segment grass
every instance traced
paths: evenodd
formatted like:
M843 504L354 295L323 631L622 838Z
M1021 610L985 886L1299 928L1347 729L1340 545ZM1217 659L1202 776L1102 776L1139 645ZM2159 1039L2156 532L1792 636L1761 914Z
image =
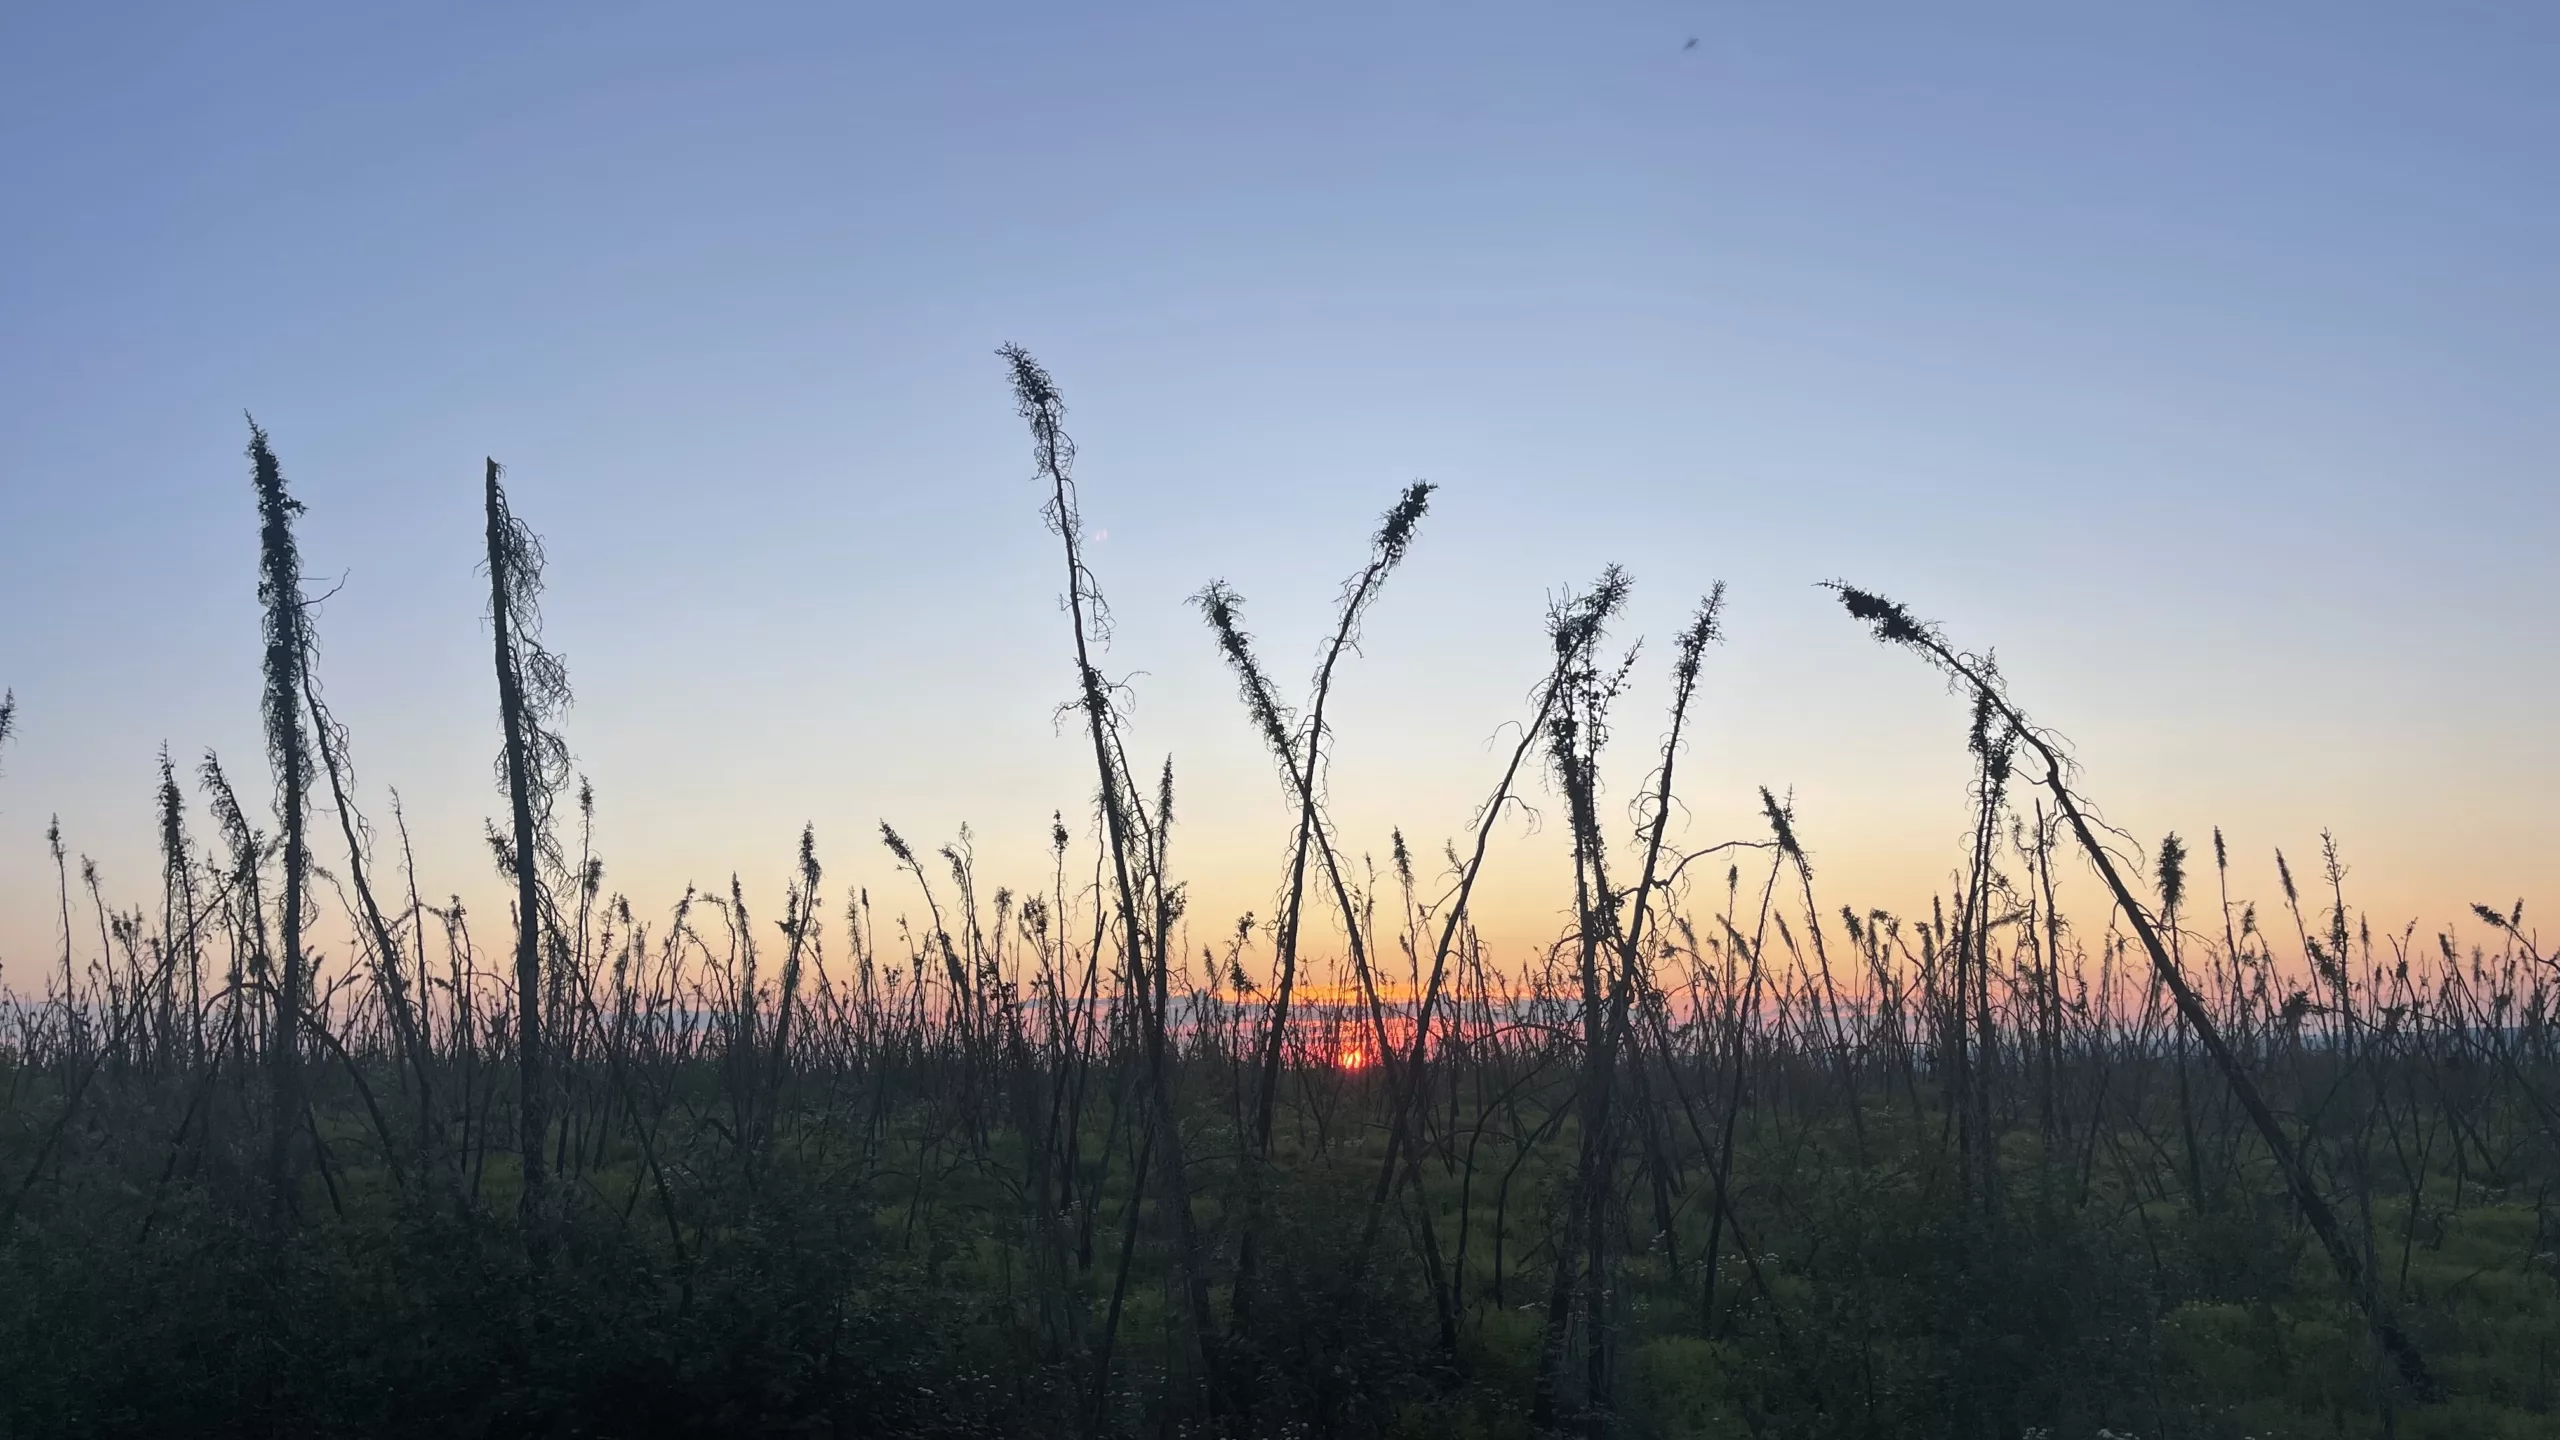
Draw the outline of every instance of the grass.
M1607 646L1626 578L1614 571L1555 608L1551 666L1466 852L1431 874L1396 835L1386 875L1347 865L1323 810L1326 701L1396 563L1424 529L1431 487L1404 492L1351 577L1314 691L1293 708L1260 668L1234 592L1213 583L1200 605L1294 814L1278 912L1194 952L1172 866L1173 779L1135 764L1116 695L1088 662L1103 593L1084 556L1063 402L1030 356L1006 352L1068 575L1081 730L1097 766L1093 824L1056 823L1052 873L989 889L964 841L931 853L884 833L906 903L826 882L805 835L782 916L749 916L741 895L688 894L659 921L603 887L555 730L566 682L535 631L540 546L488 473L496 686L512 715L511 824L492 849L521 904L493 943L394 847L345 809L344 730L317 702L281 467L256 437L279 836L254 829L218 763L201 772L216 840L198 843L174 769L162 766L164 894L119 910L88 886L96 942L67 933L59 979L13 1001L0 1053L0 1436L173 1433L1657 1436L2550 1435L2560 1288L2552 973L2520 911L2480 909L2470 936L2375 933L2351 907L2337 854L2261 912L2170 836L2144 864L2099 841L2079 783L1990 667L1893 602L1842 586L1851 615L1939 670L1973 707L1972 841L1954 889L1899 917L1821 895L1783 803L1764 793L1769 832L1690 856L1666 846L1680 710L1624 839L1594 799L1624 671ZM1491 955L1467 915L1494 821L1544 772L1572 834L1572 921L1541 954ZM1718 591L1674 647L1677 706L1712 675ZM2117 904L2076 924L2054 906L2056 870L2094 866ZM280 947L334 895L347 941L289 966Z

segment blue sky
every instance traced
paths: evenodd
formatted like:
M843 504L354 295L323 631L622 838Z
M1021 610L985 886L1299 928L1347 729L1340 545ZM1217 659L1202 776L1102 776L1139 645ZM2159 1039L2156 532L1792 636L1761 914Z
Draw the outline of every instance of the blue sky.
M151 895L150 764L161 742L257 778L255 554L241 411L265 424L303 501L327 684L378 819L400 788L428 892L491 895L481 834L495 734L474 570L479 460L495 454L552 553L551 635L578 687L567 734L598 789L609 874L647 912L736 869L774 895L804 819L836 879L895 894L876 821L926 842L972 824L994 879L1035 880L1046 817L1090 788L1050 709L1070 691L1055 559L994 346L1028 345L1065 387L1142 752L1175 758L1198 918L1265 909L1284 837L1277 794L1186 595L1232 580L1276 669L1298 675L1378 513L1417 476L1444 487L1341 695L1336 808L1357 848L1401 824L1425 852L1464 827L1537 671L1547 599L1617 560L1638 578L1627 634L1654 637L1622 726L1624 800L1657 733L1667 634L1711 581L1734 586L1686 784L1693 841L1753 831L1754 786L1793 787L1835 900L1917 909L1961 854L1964 713L1925 672L1875 648L1811 587L1834 575L1884 590L2000 655L2030 712L2072 737L2098 802L2137 837L2222 824L2268 894L2266 851L2337 831L2377 919L2437 924L2470 900L2546 894L2560 855L2560 649L2547 634L2560 453L2560 13L2540 7L1481 4L14 8L0 32L0 682L19 694L21 733L0 761L0 957L17 977L56 944L44 823L101 864L113 899ZM1533 939L1565 902L1552 827L1510 840L1492 913Z

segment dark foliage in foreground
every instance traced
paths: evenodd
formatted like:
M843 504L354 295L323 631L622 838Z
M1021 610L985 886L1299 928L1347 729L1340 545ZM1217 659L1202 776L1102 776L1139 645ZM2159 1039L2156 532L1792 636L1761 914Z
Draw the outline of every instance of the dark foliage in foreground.
M814 830L801 835L781 916L751 917L738 882L647 920L605 886L584 785L568 830L567 672L540 637L541 547L487 465L482 483L507 822L489 840L514 905L485 951L462 904L423 901L404 830L382 845L357 810L347 731L323 705L280 465L257 434L267 724L279 833L260 830L217 760L199 771L218 841L198 845L174 765L161 762L162 896L121 910L54 839L65 938L57 976L10 1007L0 1042L0 1434L1962 1436L2550 1435L2560 1422L2557 975L2516 907L2475 907L2486 937L2376 932L2352 908L2334 845L2307 887L2280 853L2281 919L2238 896L2218 831L2209 880L2174 834L2146 861L2096 815L2057 739L2030 723L1994 667L1890 599L1835 586L1851 616L1937 671L1971 709L1969 837L1950 893L1909 917L1822 901L1792 807L1763 790L1767 832L1688 852L1670 842L1688 713L1722 622L1719 586L1673 644L1671 716L1617 835L1601 779L1629 665L1608 648L1630 581L1615 569L1553 607L1549 663L1479 815L1434 869L1395 834L1382 862L1346 850L1326 811L1331 689L1428 511L1431 486L1406 489L1353 574L1303 707L1263 669L1233 589L1213 582L1198 601L1294 817L1272 915L1195 941L1175 863L1175 770L1135 762L1122 693L1096 662L1109 614L1085 554L1063 404L1044 369L1005 352L1064 564L1076 679L1065 717L1095 766L1090 820L1054 822L1052 873L986 892L967 835L929 855L880 827L903 905L826 887ZM1469 921L1487 847L1541 776L1570 846L1570 918L1542 956L1501 964ZM2076 927L2058 895L2087 874L2104 901ZM305 953L332 896L346 948Z

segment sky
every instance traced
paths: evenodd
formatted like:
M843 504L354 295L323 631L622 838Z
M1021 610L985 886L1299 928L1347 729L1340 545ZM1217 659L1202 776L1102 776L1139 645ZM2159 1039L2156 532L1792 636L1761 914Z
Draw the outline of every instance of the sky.
M117 903L155 903L154 757L216 753L262 802L255 532L243 412L268 429L298 498L326 686L378 825L400 795L425 890L505 914L481 830L499 810L477 480L492 455L549 551L548 632L576 687L564 731L595 792L607 880L647 916L736 873L768 916L810 823L830 887L869 886L883 912L917 907L876 837L884 819L921 846L972 833L988 885L1041 886L1052 810L1089 838L1090 754L1056 712L1074 689L1056 550L996 347L1026 345L1062 386L1137 754L1177 770L1176 861L1204 939L1273 904L1287 811L1189 596L1230 581L1272 668L1302 695L1337 590L1402 485L1441 487L1337 691L1333 809L1350 850L1383 858L1393 826L1427 859L1467 831L1541 674L1546 607L1616 562L1637 582L1619 641L1643 640L1607 777L1621 844L1663 729L1670 636L1713 582L1731 586L1683 765L1677 844L1759 836L1758 786L1791 793L1828 902L1922 911L1964 853L1966 707L1910 657L1880 649L1815 585L1836 577L1887 593L1999 659L2029 715L2070 739L2087 794L2136 841L2223 828L2249 895L2333 830L2376 928L2449 925L2473 901L2549 903L2560 866L2560 647L2549 635L2560 495L2560 9L2526 4L1009 4L14 7L0 13L0 674L20 727L0 758L0 981L29 987L60 946L47 821ZM1561 926L1570 893L1558 808L1542 786L1500 832L1481 910L1490 940L1526 951Z

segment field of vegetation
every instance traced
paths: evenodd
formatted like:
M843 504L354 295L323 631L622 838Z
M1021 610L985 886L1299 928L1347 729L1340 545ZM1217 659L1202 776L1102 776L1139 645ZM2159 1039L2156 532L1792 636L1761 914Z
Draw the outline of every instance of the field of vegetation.
M542 639L542 548L488 465L484 567L505 808L488 839L511 905L470 915L418 875L396 810L367 819L351 794L347 727L322 702L291 493L262 431L250 443L264 619L264 771L161 762L161 893L115 898L56 841L62 954L14 957L0 1050L0 1436L207 1434L1338 1436L2545 1436L2560 1434L2560 1080L2554 970L2517 905L2475 906L2462 935L2371 928L2334 853L2279 859L2280 894L2235 896L2222 836L2138 845L2102 822L2063 752L1988 661L1882 596L1833 587L1879 642L1879 680L1971 708L1971 845L1953 888L1898 915L1824 898L1783 801L1763 791L1766 830L1698 851L1672 843L1685 724L1720 625L1717 591L1671 644L1672 706L1632 801L1604 802L1599 777L1628 670L1613 639L1628 581L1614 570L1552 607L1548 668L1457 844L1363 864L1326 820L1327 702L1369 611L1425 522L1429 485L1397 498L1350 578L1311 689L1283 694L1222 585L1197 602L1295 821L1269 914L1187 940L1173 771L1130 752L1121 693L1095 665L1101 612L1057 390L1029 355L1005 351L1062 565L1071 734L1092 756L1090 805L1058 816L1048 874L982 878L965 838L940 849L882 830L898 889L832 888L804 834L781 915L750 915L738 889L649 908L605 889L563 731L567 678ZM1567 827L1572 924L1534 955L1489 954L1470 909L1504 815L1535 794ZM2056 875L2094 876L2112 910L2066 917Z

